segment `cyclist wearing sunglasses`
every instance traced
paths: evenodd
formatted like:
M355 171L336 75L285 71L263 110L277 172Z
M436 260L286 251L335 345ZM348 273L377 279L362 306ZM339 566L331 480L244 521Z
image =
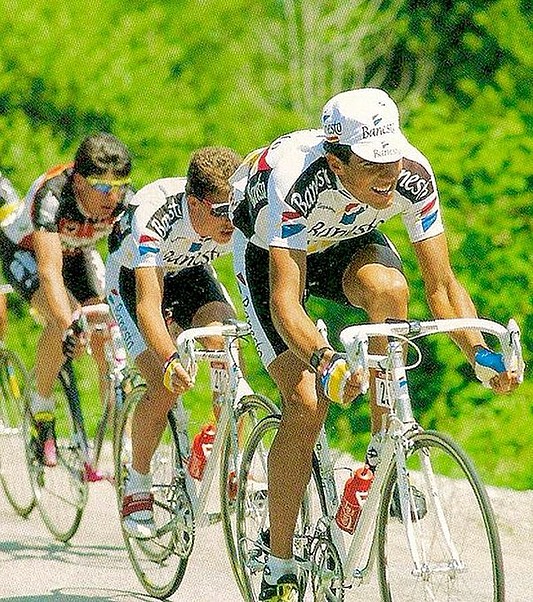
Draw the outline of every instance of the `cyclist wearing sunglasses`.
M0 250L5 275L8 280L31 304L45 321L45 326L37 345L35 365L36 393L31 403L37 432L33 432L36 455L43 463L53 466L56 462L52 389L65 355L73 355L78 347L79 334L72 319L73 313L79 305L94 303L103 298L104 264L95 247L97 241L107 236L133 193L130 183L131 159L127 147L110 133L97 133L84 139L77 150L74 162L53 167L34 181L24 201L14 215L0 225ZM92 341L94 356L99 366L101 376L106 372L102 349L96 336Z
M137 192L124 215L117 224L109 240L110 252L106 266L106 288L107 298L122 332L128 352L132 355L147 384L147 392L136 408L132 428L132 465L128 470L122 513L125 530L133 537L148 538L155 534L151 488L150 462L161 436L168 412L179 395L192 388L191 378L178 361L174 340L166 327L172 323L173 331L220 322L235 316L229 297L210 263L218 257L231 251L231 238L234 230L228 218L229 177L240 163L240 157L228 147L205 147L192 154L186 177L163 178L147 185ZM204 342L211 348L219 347L221 341Z

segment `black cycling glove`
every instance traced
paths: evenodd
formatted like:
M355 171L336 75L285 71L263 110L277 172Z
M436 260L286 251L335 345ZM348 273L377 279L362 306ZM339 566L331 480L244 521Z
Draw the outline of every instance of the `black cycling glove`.
M82 323L79 318L75 320L71 324L66 330L63 335L62 344L62 352L66 358L73 359L77 345L81 335L84 331Z

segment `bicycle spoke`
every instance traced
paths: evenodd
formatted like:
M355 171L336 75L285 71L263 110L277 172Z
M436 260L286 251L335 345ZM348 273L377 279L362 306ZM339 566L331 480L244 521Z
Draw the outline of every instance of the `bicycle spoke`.
M501 551L492 511L483 486L472 466L458 447L446 437L435 433L426 433L412 437L413 447L406 460L409 478L409 511L407 515L395 509L394 492L397 482L395 472L391 471L385 493L387 501L380 511L379 545L380 563L380 584L384 600L398 602L412 600L439 602L493 602L503 600L504 593Z
M8 500L15 511L22 516L27 516L36 504L29 474L27 469L25 448L29 437L29 427L26 415L28 375L19 357L14 353L3 348L0 352L0 481Z
M233 428L231 421L228 427L222 452L220 467L220 491L222 522L228 556L235 578L243 596L246 596L246 589L237 555L236 526L235 506L237 491L237 478L241 456L241 451L252 431L259 421L266 416L277 412L277 408L273 402L267 398L260 395L247 395L240 400L233 419ZM264 472L266 476L266 466Z
M183 578L194 541L194 525L192 508L190 500L174 470L175 463L176 433L167 422L167 426L152 460L151 471L153 482L152 492L154 496L154 518L157 528L157 535L151 539L142 540L131 537L123 530L124 540L132 566L141 584L150 595L165 599L177 590ZM126 467L131 461L131 423L135 406L144 393L145 385L137 385L125 398L115 434L115 479L118 505L121 509Z

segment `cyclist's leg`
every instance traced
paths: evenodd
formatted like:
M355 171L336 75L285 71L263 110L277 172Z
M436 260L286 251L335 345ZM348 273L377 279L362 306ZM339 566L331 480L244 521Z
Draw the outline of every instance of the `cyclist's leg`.
M313 448L328 409L325 398L318 398L315 387L315 376L305 364L290 352L273 325L269 305L269 267L268 252L244 241L241 234L236 231L234 257L237 279L248 320L252 328L258 354L278 386L283 400L283 419L270 450L268 462L268 491L270 520L271 554L268 560L262 585L263 599L267 599L268 585L282 584L283 579L296 574L296 567L293 557L293 537L298 514L311 473ZM287 583L282 586L294 595L295 583Z
M63 269L63 276L66 284L78 302L82 305L90 305L104 302L105 267L102 258L96 249L86 249L72 257L65 258ZM91 352L97 366L99 378L99 386L100 400L104 403L108 386L107 377L107 364L104 352L104 344L107 333L103 332L94 332L91 337Z
M217 278L216 273L211 265L188 268L176 273L167 273L164 280L164 298L163 303L166 313L174 324L183 330L192 327L202 327L224 322L229 319L236 317L235 309L227 292ZM200 341L206 349L222 349L224 344L222 337L214 337ZM219 408L217 403L218 391L213 389L213 408L215 416L218 420ZM211 384L216 383L215 372L221 368L212 364L211 369Z
M167 423L167 415L176 400L176 395L165 388L162 381L163 367L154 353L147 349L135 358L136 364L147 386L145 392L135 407L131 424L132 458L125 484L122 508L123 523L127 533L132 536L142 538L153 537L157 531L153 518L153 508L151 462Z
M371 322L381 322L388 318L406 319L409 294L407 283L402 271L401 259L391 242L378 231L372 231L366 235L338 244L315 259L313 256L309 259L312 276L315 280L310 292L325 297L342 304L347 304L364 309ZM372 433L377 434L382 426L382 416L387 412L376 388L376 374L373 370L370 389ZM370 342L370 352L375 353L385 353L387 343L385 339L373 338ZM339 284L327 276L336 270L342 269L342 280Z
M307 366L290 351L286 351L271 362L268 369L280 390L283 402L282 415L280 427L270 450L268 462L269 509L271 520L271 550L273 555L279 558L292 558L292 539L299 511L311 474L313 449L320 430L327 414L328 402L323 396L317 394L314 375Z
M166 425L167 415L178 397L163 386L163 367L154 353L147 349L135 358L135 362L141 374L147 385L146 393L137 405L132 424L132 465L135 470L143 474L149 473L151 459Z
M65 358L62 351L62 339L63 333L55 321L48 318L53 315L43 290L39 287L31 297L31 305L33 310L37 312L39 319L44 322L44 326L37 342L34 365L35 390L31 392L30 407L33 416L32 443L37 458L47 465L52 467L56 462L55 425L55 402L53 394L55 384L60 370ZM69 295L72 310L75 306L75 300Z
M153 537L157 531L153 518L153 499L150 491L152 482L150 471L151 461L167 422L167 415L176 400L176 395L164 387L162 362L147 346L137 325L136 310L136 284L133 269L109 270L109 280L106 284L107 290L107 298L121 331L127 350L133 358L146 384L146 391L136 405L132 416L131 431L132 457L125 485L122 508L123 524L127 533L134 537L146 538Z

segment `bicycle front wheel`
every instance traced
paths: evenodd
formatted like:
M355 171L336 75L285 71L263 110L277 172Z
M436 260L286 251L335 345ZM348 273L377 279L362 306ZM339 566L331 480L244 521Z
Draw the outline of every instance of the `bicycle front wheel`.
M244 598L251 602L258 602L263 570L270 551L270 530L267 477L268 476L267 461L269 450L279 428L280 415L271 415L261 420L253 430L245 445L239 473L236 503L236 537L239 568ZM313 529L309 493L305 494L300 510L294 535L293 546L295 558L302 561L308 561L310 556L309 546ZM302 601L307 583L307 573L301 570L300 592Z
M246 597L246 589L237 556L235 513L235 506L237 490L237 477L240 467L241 451L251 432L261 419L278 411L277 406L269 399L261 395L254 394L244 396L240 401L234 413L235 432L233 434L230 423L228 425L221 458L220 481L220 492L222 523L228 555L236 581L242 594Z
M449 437L432 431L414 434L409 440L406 458L408 487L400 485L406 505L401 505L402 492L398 492L397 466L392 463L385 483L378 524L378 572L382 599L387 602L429 601L434 602L504 602L503 564L500 543L494 516L486 491L469 458Z
M132 537L123 529L123 537L131 563L137 577L147 592L152 596L163 599L173 594L181 584L194 541L194 524L192 506L179 470L180 463L175 425L169 414L169 420L152 460L151 471L153 481L152 490L154 498L154 518L158 531L154 538L141 540ZM121 511L127 467L131 462L131 424L136 405L144 395L146 388L145 384L140 384L127 394L117 421L114 450L115 462L115 481L119 511Z
M0 349L0 481L9 502L19 516L27 517L35 505L35 500L26 461L25 447L29 439L29 424L25 416L26 398L28 391L28 375L18 355L6 349Z
M79 429L75 426L69 400L75 398L79 407L79 396L76 379L70 362L62 368L62 373L54 388L55 410L55 423L57 454L57 465L52 467L44 466L35 456L29 444L26 448L28 464L38 509L46 526L55 538L63 542L68 541L77 532L88 497L88 485L85 478L84 457ZM28 417L31 414L28 408Z

